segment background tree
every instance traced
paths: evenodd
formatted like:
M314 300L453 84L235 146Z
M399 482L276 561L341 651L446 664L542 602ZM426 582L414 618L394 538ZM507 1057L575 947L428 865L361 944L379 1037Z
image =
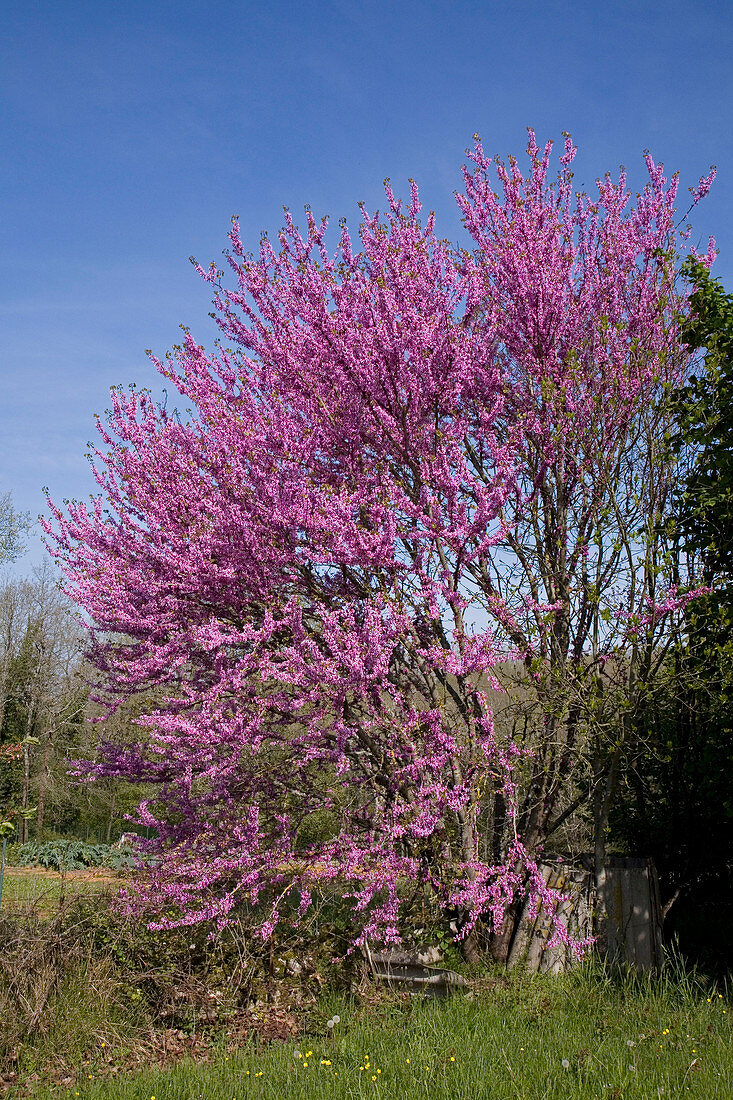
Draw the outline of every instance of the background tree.
M18 620L18 593L11 585L5 587L0 596L0 731L2 730L8 694L8 679L17 643L15 626ZM0 564L11 562L21 555L25 547L24 536L30 528L30 517L26 514L18 514L13 507L10 492L0 495ZM11 778L15 763L21 753L20 745L11 743L9 739L0 733L0 798L5 800L9 798Z
M484 917L506 944L506 915L525 888L539 902L545 889L535 859L559 815L572 812L570 777L586 764L603 663L613 653L626 695L646 669L638 653L655 652L670 619L685 604L645 540L648 484L657 456L661 392L686 369L674 321L685 305L674 286L673 211L676 187L648 157L649 183L633 207L624 180L600 182L597 200L573 193L569 138L556 183L546 182L551 144L541 154L531 133L529 175L498 165L503 201L491 189L488 160L477 142L460 202L475 251L455 251L435 237L432 214L423 228L415 185L408 211L387 190L387 218L363 214L358 254L344 225L335 257L324 248L325 225L309 215L304 238L288 216L278 252L264 239L257 260L245 253L235 223L229 260L238 285L227 291L215 267L201 274L217 286L217 316L227 345L210 357L190 337L159 367L197 411L186 424L157 407L146 394L114 392L95 472L109 507L75 504L46 526L67 574L68 590L92 620L92 659L101 674L109 711L141 691L158 690L163 701L138 720L148 734L133 746L106 744L88 774L156 784L157 794L141 806L140 821L158 831L152 894L186 920L227 918L233 907L270 889L282 897L296 885L307 909L312 869L354 891L364 935L396 938L402 887L408 881L459 913L466 934ZM502 657L521 660L536 692L541 717L525 746L497 736L486 690ZM332 836L304 846L297 841L310 817L325 810L333 816ZM654 491L654 517L670 485L665 471ZM524 769L528 787L520 807L516 782ZM264 934L280 916L276 902Z
M81 631L71 615L68 601L61 592L52 569L45 565L30 578L10 581L0 591L0 624L2 631L0 654L1 691L0 698L0 742L4 749L3 788L4 813L17 815L20 839L27 840L33 819L37 836L43 830L52 772L65 767L65 749L79 727L85 710L86 692L79 680L81 657Z
M31 527L31 521L29 513L17 513L13 507L11 493L0 494L0 563L13 561L25 551L25 538Z
M700 373L693 376L677 396L676 407L679 429L677 448L685 447L692 453L692 464L677 503L676 517L682 545L693 558L696 575L715 591L695 605L694 618L719 643L728 643L733 632L733 478L733 297L725 292L720 281L712 278L707 267L691 258L682 269L695 287L690 299L692 315L684 330L685 343L693 350L705 349L705 356Z
M692 960L724 970L730 967L731 953L725 931L731 920L730 883L733 866L733 608L733 300L702 264L690 259L682 269L695 288L690 298L691 314L682 334L690 348L706 352L688 383L676 393L673 405L677 422L675 449L687 460L687 473L678 486L670 534L676 545L676 560L684 559L686 572L713 590L689 606L658 687L637 717L640 751L625 776L624 793L614 825L615 834L632 847L645 845L658 863L668 913L667 930L679 934L682 948Z

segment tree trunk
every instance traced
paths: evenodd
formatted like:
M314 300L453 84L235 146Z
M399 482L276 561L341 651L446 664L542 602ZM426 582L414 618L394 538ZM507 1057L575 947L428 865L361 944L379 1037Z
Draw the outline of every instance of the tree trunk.
M38 779L38 802L36 822L36 838L40 840L44 824L45 803L48 784L49 770L49 766L52 744L52 730L47 731L43 754L42 764Z
M478 836L476 814L470 808L459 815L461 839L461 855L463 860L467 865L472 863L478 858ZM460 941L462 954L467 963L473 967L480 968L483 964L479 924L477 923L465 937ZM461 915L463 924L469 919L469 912ZM467 872L470 879L475 877L470 867Z
M30 754L28 741L26 739L23 743L23 778L22 783L21 806L23 811L23 815L21 819L21 843L26 843L28 839L29 828L26 813L29 799L30 777Z
M461 941L461 950L463 957L468 964L476 969L480 969L484 963L484 958L481 950L480 937L478 926L476 924L471 930Z
M520 900L516 899L507 909L501 929L492 933L489 943L489 954L492 961L505 966L508 960L518 921L523 907Z
M596 925L598 939L596 945L599 952L605 954L607 942L606 873L606 841L610 811L616 787L622 747L615 748L608 763L602 760L600 752L596 753L595 766L595 784L593 797L595 913Z

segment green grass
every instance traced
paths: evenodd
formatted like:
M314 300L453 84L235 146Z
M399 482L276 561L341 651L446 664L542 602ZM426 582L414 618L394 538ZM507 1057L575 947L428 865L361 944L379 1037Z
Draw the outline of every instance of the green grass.
M348 999L327 998L318 1006L311 1035L284 1044L252 1045L229 1053L222 1044L208 1064L182 1062L169 1070L149 1069L112 1079L104 1076L108 1048L96 1050L79 1069L79 1083L68 1089L36 1090L38 1098L60 1095L85 1100L236 1100L253 1097L281 1100L369 1097L448 1100L541 1100L600 1097L610 1100L657 1100L681 1097L728 1100L733 1094L732 1010L727 999L684 976L656 982L637 980L616 983L588 966L573 975L490 979L471 997L460 994L448 1002L420 1002L385 996L374 1005ZM325 1022L335 1012L342 1018L331 1033Z
M58 908L63 888L64 897L68 900L77 895L86 895L114 888L115 884L110 878L110 872L97 876L81 873L69 873L66 877L65 883L60 873L33 868L20 868L5 866L2 895L0 902L0 913L6 914L26 910L38 910L48 913Z

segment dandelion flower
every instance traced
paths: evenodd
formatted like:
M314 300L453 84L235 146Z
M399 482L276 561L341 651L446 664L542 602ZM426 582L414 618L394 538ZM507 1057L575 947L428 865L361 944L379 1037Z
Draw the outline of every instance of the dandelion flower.
M566 1059L562 1059L561 1064L563 1068L567 1070L570 1066L570 1062Z

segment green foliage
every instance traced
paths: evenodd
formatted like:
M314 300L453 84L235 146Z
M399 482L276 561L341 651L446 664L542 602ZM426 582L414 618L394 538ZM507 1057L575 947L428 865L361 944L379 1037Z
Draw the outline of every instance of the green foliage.
M19 743L26 739L34 736L40 716L33 711L32 698L37 677L38 652L43 643L41 619L29 619L19 650L10 661L7 676L5 709L2 718L2 741L12 743Z
M111 866L112 850L109 845L99 844L91 844L75 839L55 839L44 843L30 842L19 846L15 858L18 866L38 866L58 871L78 870L92 867Z
M20 850L24 846L17 841L8 842L6 850L6 861L9 866L19 866L18 859L19 861Z
M733 920L730 881L733 870L733 683L733 300L703 265L689 258L681 270L695 288L691 296L692 316L682 334L691 350L704 349L706 355L688 384L672 397L678 431L672 445L690 456L688 479L677 488L675 518L669 534L676 537L680 577L687 569L691 585L707 585L714 591L689 605L684 626L654 688L634 717L640 750L622 781L622 797L612 822L615 837L631 851L653 855L659 870L664 902L673 901L665 927L667 935L677 934L688 959L721 972L733 966L733 950L726 927Z
M131 870L145 862L145 856L140 855L131 845L92 844L73 838L57 838L40 843L31 842L9 846L8 862L20 866L38 866L58 871L80 870L85 868L106 867L116 871Z
M727 294L718 280L713 279L704 265L689 258L681 270L695 288L691 296L692 317L683 331L683 339L692 350L705 349L703 368L674 396L678 427L677 448L690 447L696 452L688 478L678 497L677 520L684 548L700 555L701 578L723 592L712 604L712 609L726 604L729 616L733 567L733 295Z
M145 862L146 857L142 856L138 853L130 845L112 846L103 845L99 847L107 848L107 853L104 860L104 865L115 871L124 871L131 870L140 865L141 862Z
M307 815L298 830L296 843L298 850L303 851L318 843L324 843L335 838L338 834L339 819L337 814L329 810L318 810Z

